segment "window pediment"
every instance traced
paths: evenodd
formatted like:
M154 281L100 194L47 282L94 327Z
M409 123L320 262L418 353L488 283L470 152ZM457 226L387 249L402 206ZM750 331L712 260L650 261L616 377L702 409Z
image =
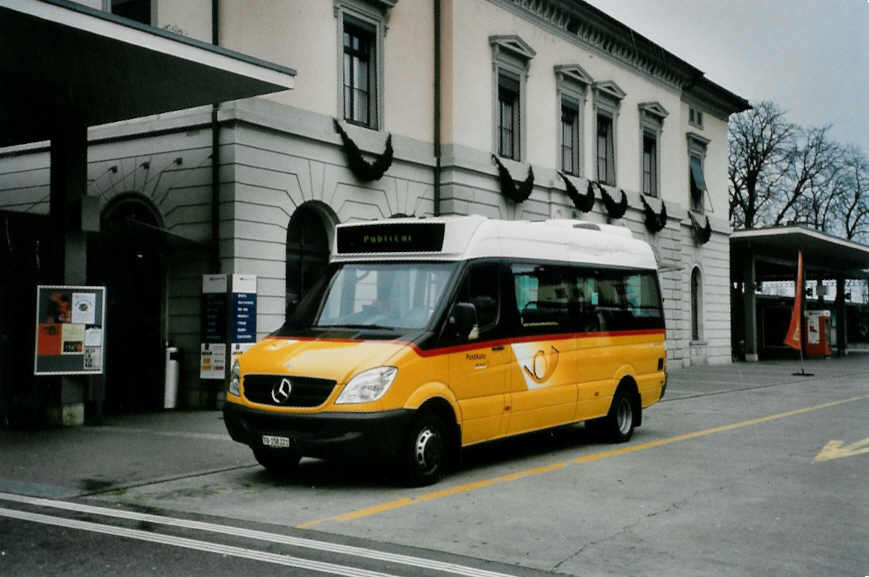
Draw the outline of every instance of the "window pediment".
M577 64L573 64L569 65L557 65L553 68L555 73L560 79L571 81L584 87L593 85L594 83L592 78L582 67Z
M669 113L659 102L643 102L638 105L641 114L649 116L662 122L667 117Z
M705 155L707 147L711 140L693 132L687 132L686 136L689 153Z
M383 19L387 24L392 10L398 2L398 0L333 0L333 7L336 17L343 11L348 11L363 15L369 18Z
M525 61L530 61L536 54L535 50L517 35L495 35L489 37L489 42L495 51L504 51Z
M594 83L593 86L596 92L600 95L607 97L616 101L620 101L625 97L626 93L613 81L603 81Z

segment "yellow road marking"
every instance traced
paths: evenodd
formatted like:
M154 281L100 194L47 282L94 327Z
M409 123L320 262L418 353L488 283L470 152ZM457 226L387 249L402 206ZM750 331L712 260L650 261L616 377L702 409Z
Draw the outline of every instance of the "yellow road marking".
M576 458L566 462L558 462L489 479L469 483L413 497L407 497L346 513L298 524L295 528L304 529L329 521L348 521L415 504L463 493L560 469L571 463L580 464L588 462L649 449L771 421L869 398L869 394L840 400L827 402L817 405L716 427L663 439L601 452Z
M867 438L849 445L845 445L843 441L839 440L832 440L826 444L824 448L815 457L814 462L819 462L831 460L844 457L852 456L869 452L869 438Z

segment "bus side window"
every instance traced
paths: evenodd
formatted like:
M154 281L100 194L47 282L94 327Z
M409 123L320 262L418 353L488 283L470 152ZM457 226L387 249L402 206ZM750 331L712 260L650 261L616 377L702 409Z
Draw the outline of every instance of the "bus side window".
M567 267L554 265L514 264L511 268L516 305L516 311L523 334L542 334L570 330L574 323L573 318L579 305L580 291L575 279L575 272Z
M475 307L477 321L475 329L471 333L467 340L483 338L497 326L499 318L500 302L500 293L499 289L500 277L500 267L498 263L484 263L472 265L465 278L456 298L456 302L472 303Z
M571 311L576 329L580 332L595 332L600 331L600 324L598 320L596 309L598 302L598 286L595 270L582 268L576 270L574 279L576 296L575 303Z

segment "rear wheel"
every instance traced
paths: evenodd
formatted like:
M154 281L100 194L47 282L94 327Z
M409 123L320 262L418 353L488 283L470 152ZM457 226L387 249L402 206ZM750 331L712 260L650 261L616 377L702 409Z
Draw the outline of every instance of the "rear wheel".
M274 449L263 447L252 448L256 460L271 474L278 476L285 476L297 469L301 456L297 453L291 450L283 449Z
M433 414L424 414L411 427L402 449L406 479L412 486L419 486L433 484L443 476L448 462L448 436L446 426L442 419Z
M633 395L621 387L615 394L608 414L604 417L587 422L588 428L610 442L618 443L627 442L633 435L635 419L635 405Z

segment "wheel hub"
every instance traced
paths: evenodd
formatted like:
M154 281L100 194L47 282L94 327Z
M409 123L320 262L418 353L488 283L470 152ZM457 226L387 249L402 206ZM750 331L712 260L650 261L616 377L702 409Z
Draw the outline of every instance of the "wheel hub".
M631 428L632 422L632 408L629 400L625 398L622 398L618 406L616 415L619 431L623 434L627 434Z
M439 437L431 429L424 429L418 434L415 445L415 456L416 462L420 470L428 470L437 464L439 459L441 450Z

